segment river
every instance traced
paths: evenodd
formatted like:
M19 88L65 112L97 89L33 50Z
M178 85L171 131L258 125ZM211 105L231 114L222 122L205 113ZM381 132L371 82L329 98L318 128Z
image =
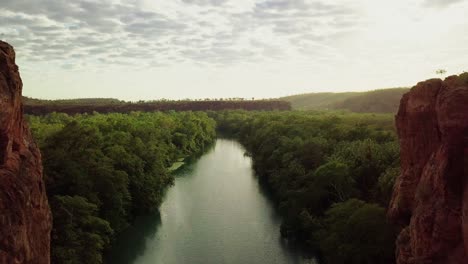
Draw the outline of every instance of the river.
M115 245L109 262L113 264L185 264L232 264L316 263L312 260L304 258L299 252L288 247L285 241L280 238L279 228L281 219L274 209L272 204L262 192L251 166L251 158L244 155L245 149L236 141L225 139L218 139L214 147L196 161L186 165L176 173L175 185L168 190L161 206L159 214L138 218L133 226L120 237Z

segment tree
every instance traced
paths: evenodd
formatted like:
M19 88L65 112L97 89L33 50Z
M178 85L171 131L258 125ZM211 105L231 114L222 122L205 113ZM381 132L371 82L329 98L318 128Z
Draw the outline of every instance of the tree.
M396 179L400 173L400 169L399 167L395 167L393 168L389 168L379 177L378 182L376 187L376 191L375 198L376 196L381 205L386 206L389 204L393 191L394 184L396 180Z
M95 264L99 264L103 263L101 252L110 243L110 239L113 232L108 222L102 219L97 216L98 208L95 204L90 203L87 199L79 196L54 196L51 201L54 223L54 228L52 232L52 251L51 257L53 263L78 264L84 263Z
M447 71L444 69L438 69L437 71L436 69L436 74L439 75L443 76L444 75L445 75Z
M319 241L321 249L325 254L326 263L333 264L355 264L394 263L394 249L395 233L392 226L387 223L385 209L375 204L370 204L360 200L355 199L351 199L345 202L333 205L325 214L323 229L316 232L315 238Z
M329 196L331 202L342 202L348 199L353 195L357 193L356 189L354 187L355 182L353 178L349 175L349 169L347 165L336 161L331 161L319 167L315 172L313 184L318 188L324 188L327 192Z
M42 152L47 191L54 219L52 234L52 259L54 263L76 264L81 263L102 264L102 255L109 245L109 241L115 233L122 231L136 215L156 210L161 203L164 191L173 181L173 177L167 170L178 158L196 154L215 138L215 123L205 113L149 113L133 112L129 114L101 114L97 113L71 116L64 114L51 114L46 116L28 117L34 132L39 141Z

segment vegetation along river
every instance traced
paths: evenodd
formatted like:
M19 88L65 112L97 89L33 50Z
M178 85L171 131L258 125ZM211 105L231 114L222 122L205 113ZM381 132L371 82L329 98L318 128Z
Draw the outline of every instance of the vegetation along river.
M314 259L305 259L299 252L288 247L286 242L280 238L279 228L281 220L274 210L273 205L262 192L251 166L251 158L244 155L245 150L236 140L218 139L214 147L198 160L185 166L177 172L175 183L167 192L159 214L137 219L134 225L121 236L111 252L111 263L148 264L171 264L188 263L195 264L224 263L228 264L267 263L315 263Z

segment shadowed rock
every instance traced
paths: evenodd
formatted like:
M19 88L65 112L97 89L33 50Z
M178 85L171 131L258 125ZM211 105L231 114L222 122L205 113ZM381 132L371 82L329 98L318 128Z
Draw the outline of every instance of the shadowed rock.
M403 96L396 119L396 124L400 141L401 157L401 173L396 182L388 213L390 218L404 227L397 240L397 263L401 264L414 263L447 263L454 264L468 263L468 122L468 73L458 76L451 76L444 80L434 79L419 83Z
M24 120L21 99L22 83L15 60L15 53L12 47L7 43L0 41L0 263L14 264L18 263L35 264L45 264L50 262L50 242L51 216L42 175L41 156L39 150L31 136L29 129Z

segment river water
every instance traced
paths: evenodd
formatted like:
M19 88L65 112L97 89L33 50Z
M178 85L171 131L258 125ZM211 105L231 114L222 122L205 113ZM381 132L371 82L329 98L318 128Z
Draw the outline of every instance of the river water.
M312 260L304 258L299 252L288 247L286 242L280 238L279 228L281 220L275 211L272 204L262 192L251 166L251 158L244 155L245 149L236 141L225 139L218 139L214 147L198 160L183 167L176 175L175 185L168 190L160 209L160 214L138 218L133 226L119 238L111 254L110 263L141 264L224 264L233 264L316 263Z

